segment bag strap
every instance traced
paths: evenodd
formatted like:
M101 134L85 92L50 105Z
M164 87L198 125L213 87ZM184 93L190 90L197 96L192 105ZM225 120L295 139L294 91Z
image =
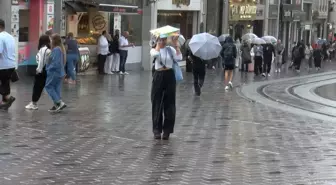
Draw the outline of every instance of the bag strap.
M177 63L174 58L173 55L172 50L168 45L167 50L174 63Z

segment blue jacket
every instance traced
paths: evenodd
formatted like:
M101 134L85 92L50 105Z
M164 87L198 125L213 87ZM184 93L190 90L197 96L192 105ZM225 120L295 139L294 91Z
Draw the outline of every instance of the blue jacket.
M47 75L50 76L57 77L61 78L65 76L64 65L64 55L60 47L55 47L57 48L52 49L49 59L49 61L46 66Z

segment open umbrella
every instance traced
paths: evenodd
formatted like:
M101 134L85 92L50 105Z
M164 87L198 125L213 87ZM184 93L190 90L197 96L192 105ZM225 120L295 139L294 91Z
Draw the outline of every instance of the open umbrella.
M226 38L231 35L227 34L222 34L222 35L218 37L219 42L225 42Z
M180 30L181 29L177 28L167 25L167 26L162 27L152 30L150 30L150 33L157 37L165 38L170 36L178 34Z
M253 40L254 38L258 38L258 36L252 33L248 33L242 36L242 40Z
M327 40L325 39L321 39L319 38L316 43L319 45L322 45L327 43Z
M178 37L178 41L180 46L183 46L186 41L185 37L183 35L179 35Z
M189 43L189 47L191 51L195 56L199 57L204 60L209 60L218 57L220 52L222 48L221 44L219 43L218 38L210 34L206 33L199 33L201 34L197 34L192 37Z
M275 37L271 36L266 36L262 37L263 41L264 39L266 43L268 43L273 44L277 42L277 39Z
M252 38L252 43L255 44L259 45L263 44L267 44L266 43L263 39L259 38L254 38L253 40Z

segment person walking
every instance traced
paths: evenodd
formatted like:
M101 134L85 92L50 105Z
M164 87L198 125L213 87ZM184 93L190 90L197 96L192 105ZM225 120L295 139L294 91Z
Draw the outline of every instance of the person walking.
M233 41L232 36L231 38L230 36L226 38L226 41L220 53L221 56L223 60L223 65L225 78L225 82L224 82L226 85L225 90L228 90L233 88L233 82L232 84L233 75L233 71L235 68L235 60L237 57L237 48Z
M122 36L119 39L119 43L120 65L119 70L121 75L125 75L129 74L129 73L125 71L125 67L128 55L128 51L129 47L134 47L134 45L133 43L129 43L128 39L129 33L128 31L124 31Z
M316 45L318 46L314 49L313 54L314 65L316 69L316 71L319 71L321 68L321 63L323 59L323 52L320 45Z
M263 72L262 76L267 77L265 76L270 76L271 69L273 57L276 56L275 50L273 44L269 43L266 43L263 48L264 49L263 52Z
M103 31L101 36L99 37L98 42L97 50L98 58L98 73L101 75L105 74L104 73L104 68L108 53L109 53L109 44L107 38L107 32L105 31Z
M301 65L302 60L304 57L304 45L300 42L299 41L293 50L293 51L294 62L293 67L294 65L296 70L299 74Z
M192 65L193 74L194 78L194 87L196 97L201 95L201 90L203 86L205 78L206 72L206 62L200 58L194 55L193 54L190 49L191 48L187 47L186 52L186 57L191 61Z
M255 44L252 49L252 53L254 53L254 72L256 76L257 76L262 73L263 56L263 46L259 44Z
M155 60L155 71L153 75L151 94L152 110L152 117L153 127L154 139L158 139L169 140L170 134L174 132L175 119L176 113L176 80L174 71L172 68L175 62L182 60L182 55L177 40L173 40L173 47L167 45L167 38L159 38L155 48L151 49L150 54ZM163 135L161 135L163 131Z
M51 53L50 38L48 35L42 35L39 39L38 48L38 52L36 56L36 61L38 65L36 71L36 72L33 89L32 100L25 108L31 110L37 110L38 108L37 102L38 102L42 94L43 90L45 86L47 76L46 69L46 65L48 61L50 53Z
M109 47L109 50L111 54L112 58L112 70L110 70L114 73L118 73L119 71L120 56L119 53L120 53L119 46L119 30L116 30Z
M243 45L242 43L240 50L241 50L241 56L242 60L241 65L241 71L244 72L248 72L248 65L252 62L251 59L251 55L250 53L251 49L248 43L246 42L248 41L243 41Z
M77 41L74 38L74 36L72 32L69 32L67 36L67 38L65 42L66 54L66 68L67 74L69 78L67 81L70 84L76 84L76 66L79 59L79 49Z
M109 53L106 60L104 67L104 73L107 74L115 74L112 71L113 57L111 52L110 49L112 41L112 38L110 34L107 34L107 38L109 45Z
M10 95L11 91L10 87L10 83L12 76L15 72L15 68L17 67L16 56L16 43L14 37L7 32L5 30L5 24L4 20L0 19L0 84L0 93L2 96L2 101L0 104L0 109L6 110L10 108L15 99L14 97Z
M282 44L280 39L279 38L275 47L275 52L276 56L275 61L275 71L276 73L280 73L281 72L281 68L283 61L283 53L285 48L283 44Z
M305 59L307 60L308 66L308 71L310 71L312 69L313 65L313 49L310 43L308 43L305 48Z
M45 88L47 92L51 98L54 104L54 106L48 111L53 112L58 112L65 108L66 104L62 101L61 96L61 90L62 80L65 75L64 67L66 59L66 54L65 49L62 43L61 37L57 34L52 35L51 49L52 48L48 64L47 62L46 68L47 76Z

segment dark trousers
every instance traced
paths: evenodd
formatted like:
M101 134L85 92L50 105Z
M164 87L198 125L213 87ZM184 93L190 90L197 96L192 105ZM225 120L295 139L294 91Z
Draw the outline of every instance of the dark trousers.
M155 71L153 77L151 94L152 110L153 133L159 134L163 132L168 134L173 133L174 129L175 122L176 108L176 82L175 75L173 70L168 70L164 71Z
M205 67L200 67L198 68L193 68L194 84L194 89L196 94L199 95L201 94L201 89L203 86L206 72Z
M10 95L10 83L11 77L13 73L15 70L15 68L11 68L13 69L4 69L0 70L0 93L2 96L2 101L6 101L6 96Z
M316 68L321 68L321 59L315 58L314 59L314 64Z
M261 56L255 56L254 59L255 60L254 63L255 61L254 66L254 71L255 75L260 75L258 74L262 73L262 60L263 60Z
M35 103L39 101L40 98L42 93L45 86L47 76L45 70L43 73L37 74L35 76L34 84L33 88L32 101L33 102Z
M252 61L243 61L241 64L241 71L246 72L248 72L248 64Z
M268 73L269 74L271 70L272 60L273 59L265 58L264 57L263 69L263 73Z
M300 70L301 63L302 59L300 58L295 58L294 63L295 68L296 70Z
M124 50L120 50L120 62L119 71L124 73L125 71L125 67L127 59L128 53L128 51Z
M104 74L104 68L107 56L108 55L104 55L100 54L98 56L98 70L99 74Z

